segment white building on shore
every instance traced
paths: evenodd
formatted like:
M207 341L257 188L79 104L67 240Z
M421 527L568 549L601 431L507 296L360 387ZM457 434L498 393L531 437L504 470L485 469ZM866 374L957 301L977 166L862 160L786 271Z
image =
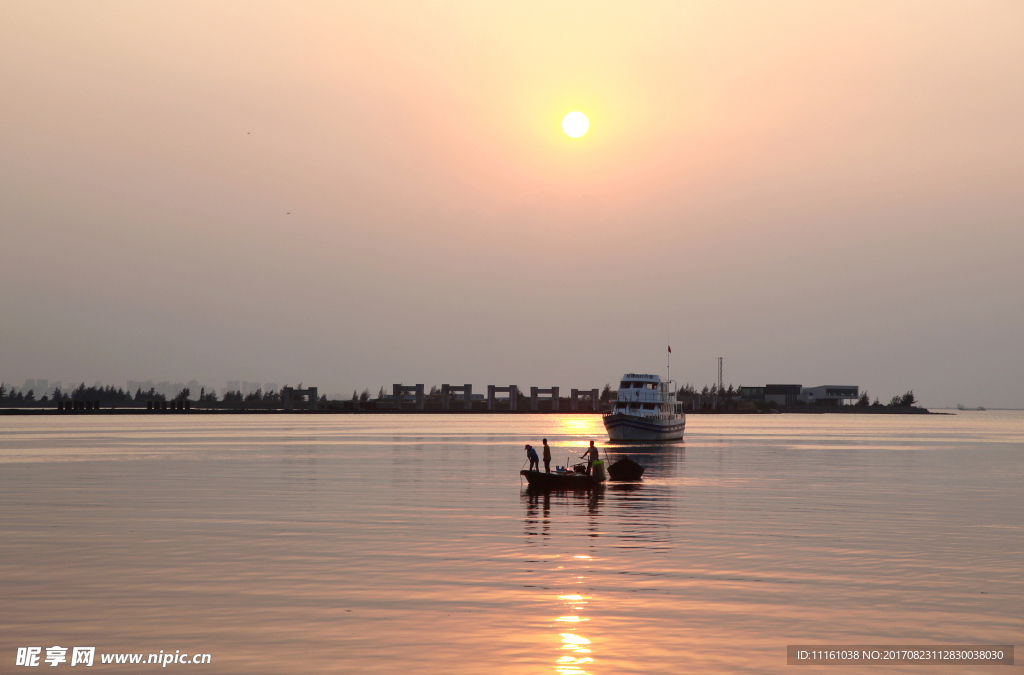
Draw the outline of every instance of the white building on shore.
M859 397L859 387L848 385L824 385L816 387L801 387L798 401L809 404L845 405L847 400L856 401Z

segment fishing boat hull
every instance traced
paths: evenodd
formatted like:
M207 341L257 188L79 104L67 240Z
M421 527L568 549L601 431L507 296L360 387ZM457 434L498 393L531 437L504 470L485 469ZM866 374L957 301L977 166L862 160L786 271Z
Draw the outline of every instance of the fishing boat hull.
M611 481L640 481L646 468L626 456L624 456L608 467L608 474Z
M675 419L663 420L620 413L605 415L603 420L611 441L656 442L682 440L685 426L685 416L679 416Z
M599 485L601 481L594 477L584 474L569 474L522 470L521 475L525 477L530 487L539 489L560 490L570 490L575 491L588 490Z

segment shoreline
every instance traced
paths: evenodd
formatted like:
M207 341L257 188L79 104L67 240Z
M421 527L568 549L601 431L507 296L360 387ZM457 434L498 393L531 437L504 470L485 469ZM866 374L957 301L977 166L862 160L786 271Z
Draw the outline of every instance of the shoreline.
M340 409L306 410L298 409L292 410L257 408L209 408L182 410L156 410L134 407L100 409L96 410L59 410L55 408L40 407L36 408L0 408L0 416L64 416L71 417L105 415L143 415L154 416L254 414L263 415L535 415L603 415L606 411L580 410L576 411L566 410L553 411L547 410L528 411L450 410L344 410ZM858 408L854 406L830 407L813 409L785 409L774 413L758 411L687 411L686 415L754 415L791 414L810 415L830 414L853 415L954 415L958 412L937 412L924 408Z

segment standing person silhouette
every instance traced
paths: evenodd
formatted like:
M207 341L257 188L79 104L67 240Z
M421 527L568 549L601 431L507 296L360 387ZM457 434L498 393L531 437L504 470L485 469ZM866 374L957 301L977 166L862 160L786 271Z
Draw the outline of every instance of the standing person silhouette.
M527 444L525 447L527 456L530 463L529 467L529 471L539 470L539 461L538 456L536 452L531 445Z
M542 455L546 473L550 473L551 451L546 438L542 439L543 447L543 453Z
M584 453L583 457L587 457L588 462L586 471L587 475L591 475L592 464L599 459L599 454L594 441L591 439L589 449Z

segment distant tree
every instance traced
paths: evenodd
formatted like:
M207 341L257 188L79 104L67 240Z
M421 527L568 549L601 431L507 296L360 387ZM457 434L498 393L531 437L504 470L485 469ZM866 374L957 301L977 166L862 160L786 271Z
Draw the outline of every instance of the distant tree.
M252 392L245 396L245 401L249 402L254 401L261 401L263 397L261 388L258 388L256 391Z
M898 395L894 395L890 400L887 406L893 407L897 407L901 405L902 401L902 396Z
M379 390L377 397L378 400L383 400L385 397L385 393L383 385L382 385Z
M35 395L34 390L29 390L25 396L24 399L27 401L34 401L35 399Z
M436 385L432 385L430 389L429 394L432 395L440 395L440 390Z
M731 401L737 393L732 384L730 383L727 390L726 389L725 396L726 400Z
M185 387L176 395L174 400L180 401L184 401L189 399L191 393L189 388Z
M370 398L370 392L369 388L365 388L361 394L360 393L359 400L362 402L367 402Z
M240 390L229 390L225 392L222 400L225 402L243 402L243 396Z
M359 399L359 395L356 389L353 390L351 401L358 401Z
M207 403L214 403L218 401L218 397L215 391L207 392L201 389L200 402Z
M872 403L872 407L881 407L882 405L880 402L878 397L876 395L874 402Z
M57 401L61 401L65 396L61 390L59 386L55 388L52 396L52 400ZM2 398L2 394L0 394L0 398Z
M708 396L710 391L708 386L706 384L701 392L702 397L703 396Z
M6 397L6 393L7 389L4 382L0 382L0 400L4 399Z
M907 391L900 398L899 405L902 407L912 407L917 402L912 389Z
M19 401L23 401L25 397L26 396L20 390L17 394L17 395L15 400Z
M862 407L868 407L870 403L869 396L867 390L861 394L855 406Z
M600 400L605 401L611 401L614 397L610 384L611 383L606 383L601 392Z
M47 395L44 394L40 399L40 401L45 402L49 400Z
M263 401L278 402L281 400L281 394L277 391L271 390L263 393Z

